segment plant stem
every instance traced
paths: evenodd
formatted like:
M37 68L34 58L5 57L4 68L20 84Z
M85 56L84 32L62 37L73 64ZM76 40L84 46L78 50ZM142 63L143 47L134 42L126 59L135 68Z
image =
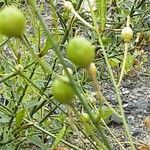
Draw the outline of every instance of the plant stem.
M122 66L121 72L118 84L117 86L120 87L121 83L122 80L124 75L126 63L128 51L129 43L126 43L125 41L124 46L125 44L124 56Z
M0 107L1 107L5 110L9 112L9 116L10 115L14 116L14 112L9 108L5 106L0 102Z
M39 122L39 124L42 124L54 111L59 107L57 106L55 107L44 116Z
M18 75L18 74L17 70L16 72L13 72L7 76L1 79L0 78L0 83L4 82L10 78L14 77L14 76Z
M48 76L46 79L47 81L44 85L43 90L42 88L43 93L47 88L47 87L49 84L51 80L53 73L53 71L55 68L57 60L57 57L54 61L52 68L52 73L49 75ZM40 105L44 103L44 100L42 103L37 106L33 107L33 108L30 113L30 117L31 116L35 115L33 114L36 113L37 110L40 110L38 109L39 107L42 108L39 106L42 106ZM38 99L39 102L41 99L41 95ZM45 103L46 103L46 102L45 101Z
M15 115L17 111L25 95L26 91L28 87L28 84L26 84L23 91L21 96L20 97L18 102L17 103L17 104L14 109L14 113ZM12 128L11 127L11 125L13 121L15 116L11 117L11 118L8 124L8 129ZM36 69L36 64L33 70L30 75L29 79L33 79L32 78L34 74Z
M30 80L23 74L21 72L20 74L25 80L28 84L30 83L34 88L38 90L40 94L45 96L46 98L44 99L47 99L42 102L41 103L38 108L38 110L43 106L43 102L45 105L46 101L49 101L56 106L63 112L65 113L65 111L61 108L57 105L59 104L57 104L51 100L50 101L50 96L48 96L48 95L43 92L45 91L43 91Z
M118 144L119 145L121 145L119 146L123 149L121 150L126 150L122 145L120 142L112 132L111 130L107 125L103 119L101 119L102 122L107 129L115 140Z
M106 146L105 147L104 143L100 142L102 141L98 139L97 136L96 137L93 130L96 128L92 128L92 124L84 122L83 120L82 123L84 126L88 134L91 136L92 140L94 140L96 142L97 148L99 150L108 150ZM80 114L79 113L76 109L74 105L75 104L72 104L70 105L73 111L78 118L80 118ZM73 122L75 122L74 119ZM80 130L82 133L81 129Z
M23 120L28 123L34 125L32 126L39 130L48 135L54 138L56 138L58 137L53 134L42 128L36 124L24 118ZM76 150L83 150L75 146L64 140L61 140L61 142L72 148Z
M31 53L33 58L37 64L38 62L39 64L45 72L49 73L50 75L52 71L50 66L46 61L45 62L43 58L39 57L39 55L35 53L31 46L29 44L26 40L27 39L23 37L19 39L21 40L21 42L26 46Z
M103 53L107 66L111 79L115 89L117 98L119 105L119 107L121 112L124 128L125 126L126 133L129 139L132 150L136 150L134 145L132 139L129 129L125 116L124 111L122 104L122 102L120 94L120 90L119 90L114 77L111 67L108 60L107 54L105 49L101 38L98 32L99 38L99 40Z

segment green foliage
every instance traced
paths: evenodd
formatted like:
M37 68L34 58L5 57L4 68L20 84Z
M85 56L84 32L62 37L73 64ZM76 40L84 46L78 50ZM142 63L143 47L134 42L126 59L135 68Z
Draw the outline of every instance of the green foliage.
M64 126L60 131L58 134L56 134L57 137L50 148L50 150L52 150L56 149L57 146L61 141L62 140L65 133L66 127Z
M19 127L20 127L24 117L25 117L25 111L26 110L23 109L19 110L16 114L16 126Z
M43 150L47 150L48 148L45 143L44 145L43 142L38 136L30 136L29 138L28 136L28 140L32 143L35 144L35 145Z
M96 0L96 4L92 4L92 0L87 1L77 0L67 1L72 3L73 9L64 8L63 4L58 0L53 1L13 0L0 0L0 10L7 5L13 5L17 8L24 14L26 21L26 27L23 35L19 38L12 37L8 38L4 35L0 35L0 149L4 150L9 149L52 149L57 149L60 145L60 143L65 145L70 149L80 150L85 148L79 148L78 143L74 144L74 134L82 134L83 138L89 140L90 144L96 149L104 149L102 150L113 149L111 145L119 145L121 150L126 141L118 142L111 132L107 124L112 114L116 115L123 120L126 136L130 145L132 150L135 150L125 117L121 99L120 89L117 85L122 67L124 58L124 43L121 37L121 31L126 25L126 19L129 14L130 16L131 25L134 35L132 40L129 44L127 56L123 73L128 76L129 72L141 66L147 58L140 48L149 43L150 36L148 32L149 28L149 23L147 20L150 8L150 5L144 1L130 1L132 0L116 1ZM105 82L104 78L111 79L114 90L117 95L116 101L118 101L118 105L112 107L109 100L103 94L105 89L101 89L99 82ZM52 87L58 75L67 75L67 81L62 84L57 84L56 88L58 96L55 95ZM97 68L97 72L89 77L87 67L93 62ZM76 46L72 45L69 51L68 47L70 39L76 39L83 36L75 42ZM7 21L10 28L15 23ZM73 73L68 72L67 68L71 69ZM1 18L0 23L4 23L3 18ZM18 31L17 29L10 32L14 32ZM112 74L117 71L118 74ZM55 99L61 99L56 102Z

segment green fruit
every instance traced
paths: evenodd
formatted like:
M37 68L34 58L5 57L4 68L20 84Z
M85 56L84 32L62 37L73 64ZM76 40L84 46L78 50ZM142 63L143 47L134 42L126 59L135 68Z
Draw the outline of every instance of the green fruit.
M81 113L83 114L80 116L81 121L85 122L89 122L90 121L90 117L89 114L85 113Z
M76 37L72 39L69 42L67 49L67 55L68 57L74 64L79 66L80 67L84 68L88 67L90 63L94 60L95 54L95 50L94 48L89 41L88 41L82 37Z
M22 33L23 34L25 27L25 19L23 13L17 8L13 6L8 6L4 8L0 11L0 33L5 35L9 37L21 37Z
M62 103L67 104L71 104L73 100L74 96L75 93L73 88L71 84L70 83L68 78L63 76L61 76L56 79L55 80L53 83L52 88L52 93L55 99Z

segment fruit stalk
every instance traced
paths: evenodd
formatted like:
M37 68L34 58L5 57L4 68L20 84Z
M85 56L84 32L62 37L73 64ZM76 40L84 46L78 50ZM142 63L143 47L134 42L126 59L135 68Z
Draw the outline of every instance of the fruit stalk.
M123 107L121 98L120 93L120 91L117 85L114 77L113 72L109 63L106 51L105 49L100 35L98 33L99 37L99 41L102 48L102 49L104 56L107 66L112 82L116 92L117 99L118 101L121 114L124 127L125 127L126 133L129 139L130 145L132 149L132 150L136 150L134 145L133 142L130 132L127 121L125 115Z
M125 43L124 46L125 44L125 48L123 61L122 68L120 76L119 81L117 86L119 87L123 78L125 70L126 63L128 51L129 43Z
M125 70L126 63L128 50L129 46L129 42L130 42L133 36L133 32L131 28L130 27L130 16L127 16L126 27L123 28L121 34L122 38L125 43L124 42L125 47L124 54L123 63L120 76L119 81L117 86L119 87L123 78Z

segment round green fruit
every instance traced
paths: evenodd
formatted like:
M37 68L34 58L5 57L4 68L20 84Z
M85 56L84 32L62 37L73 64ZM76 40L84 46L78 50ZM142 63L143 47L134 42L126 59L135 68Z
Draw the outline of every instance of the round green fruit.
M85 113L82 113L80 117L81 121L85 122L89 122L90 121L90 117L89 114Z
M95 57L95 51L94 47L89 41L82 37L76 37L72 39L71 39L68 44L67 51L67 55L70 60L76 65L80 67L84 68L88 67L91 62L93 62L93 61Z
M73 88L71 84L70 83L68 78L64 76L59 76L58 78L54 80L52 87L52 93L55 99L62 103L67 104L71 104L73 100L75 93Z
M5 35L9 37L21 37L22 33L23 34L25 27L25 18L22 12L17 8L13 6L8 6L4 8L0 11L0 33Z

